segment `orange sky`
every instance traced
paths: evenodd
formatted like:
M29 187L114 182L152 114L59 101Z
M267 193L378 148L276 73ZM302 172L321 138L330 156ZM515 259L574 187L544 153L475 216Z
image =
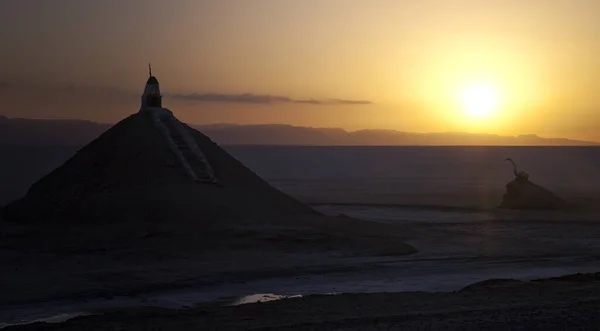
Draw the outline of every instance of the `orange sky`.
M146 62L152 61L165 97L165 104L183 120L195 123L233 122L238 123L275 123L352 129L377 128L424 132L441 131L485 132L512 135L527 133L600 141L600 19L600 1L590 0L472 0L251 0L202 1L192 0L74 1L6 0L0 15L0 41L4 47L0 57L0 94L5 105L0 114L11 116L54 118L72 117L114 122L137 109L146 74ZM481 84L490 86L496 100L492 111L484 117L466 115L464 102L456 101L463 92ZM235 97L245 93L284 97L251 99ZM210 93L219 96L218 101L205 95Z

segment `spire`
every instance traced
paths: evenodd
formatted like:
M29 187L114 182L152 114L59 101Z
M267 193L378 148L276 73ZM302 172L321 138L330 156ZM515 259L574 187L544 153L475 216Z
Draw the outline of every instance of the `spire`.
M148 63L149 77L146 83L148 85L157 85L159 84L157 78L153 76L152 71L151 63Z

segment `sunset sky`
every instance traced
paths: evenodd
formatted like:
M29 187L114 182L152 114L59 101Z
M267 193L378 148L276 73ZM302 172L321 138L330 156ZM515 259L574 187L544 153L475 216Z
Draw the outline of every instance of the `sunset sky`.
M384 129L419 132L462 131L515 135L528 133L600 141L600 0L211 0L100 0L3 0L0 12L0 94L3 105L0 114L11 117L52 118L79 118L113 123L137 110L147 74L147 63L151 61L165 98L163 104L184 121L192 123L283 123L303 126Z

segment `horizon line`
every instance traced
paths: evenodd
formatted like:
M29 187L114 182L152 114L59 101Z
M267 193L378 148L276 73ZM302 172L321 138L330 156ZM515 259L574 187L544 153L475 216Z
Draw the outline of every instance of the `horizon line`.
M565 140L573 142L578 142L588 144L579 146L600 145L600 141L579 139L562 137L553 137L541 136L535 133L523 133L516 135L504 135L496 133L478 133L459 131L431 131L427 132L405 131L394 129L361 129L351 130L340 127L329 127L305 126L282 123L244 124L223 122L202 124L197 124L186 122L188 125L196 127L225 126L243 126L247 127L270 126L283 126L295 128L320 129L334 129L341 130L347 133L354 133L364 131L385 131L421 135L450 134L476 135L493 136L503 138L526 138L530 136L533 138L551 140ZM113 123L105 122L99 122L92 120L72 118L38 118L10 117L0 114L0 118L5 118L9 120L67 121L92 123L100 125L115 125L119 121ZM359 146L462 146L460 145L356 145ZM503 145L486 145L471 144L463 146L505 146ZM530 146L528 145L504 145L507 146ZM549 146L547 145L530 145L533 146ZM564 145L567 146L578 146L576 145ZM562 146L560 145L549 145L552 146ZM268 144L272 146L277 144ZM297 147L302 145L293 145ZM321 147L326 145L317 145ZM342 145L345 146L353 146L351 145Z

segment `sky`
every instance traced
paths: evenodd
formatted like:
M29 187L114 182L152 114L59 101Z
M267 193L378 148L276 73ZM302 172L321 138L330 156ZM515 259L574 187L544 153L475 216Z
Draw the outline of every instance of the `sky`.
M341 127L349 130L368 129L388 129L416 132L480 132L511 135L528 134L600 141L600 0L298 0L102 0L0 0L0 84L1 116L34 118L76 118L113 123L139 109L140 97L148 75L147 63L152 61L153 71L160 82L164 106L171 109L181 120L196 124L219 123L261 124L277 123L319 127Z

